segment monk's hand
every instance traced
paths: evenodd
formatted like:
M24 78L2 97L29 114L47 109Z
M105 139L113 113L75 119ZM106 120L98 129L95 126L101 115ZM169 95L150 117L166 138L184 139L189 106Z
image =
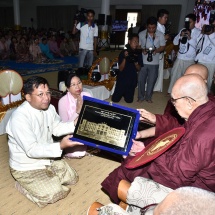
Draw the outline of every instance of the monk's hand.
M145 147L144 143L140 141L132 140L133 144L129 153L130 156L135 156L136 154L137 153L142 151Z
M76 113L79 114L80 114L81 109L83 104L83 100L81 96L82 95L78 96L76 106Z
M152 112L147 111L144 109L138 109L138 110L140 114L140 121L151 122L149 123L156 124L156 118L155 114L151 113Z
M66 149L64 148L72 147L78 145L84 145L82 143L70 140L70 138L74 137L72 135L68 135L66 136L61 140L60 145L61 150Z

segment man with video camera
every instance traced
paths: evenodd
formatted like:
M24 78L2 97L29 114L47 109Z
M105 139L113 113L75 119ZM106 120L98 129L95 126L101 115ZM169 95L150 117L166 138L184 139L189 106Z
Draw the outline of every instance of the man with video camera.
M83 11L81 11L82 14L78 15L75 17L75 21L72 33L75 34L80 30L80 34L79 53L79 63L78 67L80 68L83 67L85 60L85 58L87 58L87 62L86 63L88 67L92 66L93 60L94 55L98 55L96 53L97 40L98 34L98 27L94 22L95 12L92 10L87 10L86 13L87 16L85 21L82 22L83 14ZM77 20L80 18L81 16L81 20Z
M150 103L152 103L152 97L153 89L157 79L158 75L159 63L159 59L160 53L164 51L165 47L165 41L164 34L157 30L157 18L153 17L149 17L146 24L147 26L146 30L143 31L139 33L139 43L142 49L143 64L144 64L139 73L138 82L138 101L141 102L145 100ZM145 91L145 87L147 83L146 93Z
M189 66L195 63L196 52L197 40L198 37L201 33L201 31L195 27L196 18L196 14L188 14L185 18L185 28L181 29L178 35L174 38L173 43L174 45L178 45L179 46L179 50L178 52L176 61L174 63L173 67L171 71L171 79L170 84L168 89L168 93L171 93L173 85L174 85L175 81L181 77Z
M195 60L197 63L205 65L208 69L208 79L207 83L209 91L210 91L212 83L215 70L215 31L214 33L215 27L215 18L214 14L212 15L211 16L209 22L210 22L209 25L204 25L202 29L202 34L198 37L197 42L197 54Z

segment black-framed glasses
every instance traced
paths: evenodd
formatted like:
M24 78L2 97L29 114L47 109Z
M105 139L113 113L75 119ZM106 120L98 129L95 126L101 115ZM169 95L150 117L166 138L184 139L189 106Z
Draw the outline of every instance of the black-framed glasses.
M43 98L45 94L47 97L51 97L52 93L50 90L49 92L36 94L32 94L30 95L35 95L41 98Z
M153 212L155 208L158 204L159 203L153 203L155 204L151 204L146 206L142 208L141 207L140 213L141 211L141 215L153 215Z
M191 97L187 96L182 96L184 97L177 98L175 99L171 97L171 101L174 105L175 104L177 100L186 98L189 99L193 100L195 102L197 101Z

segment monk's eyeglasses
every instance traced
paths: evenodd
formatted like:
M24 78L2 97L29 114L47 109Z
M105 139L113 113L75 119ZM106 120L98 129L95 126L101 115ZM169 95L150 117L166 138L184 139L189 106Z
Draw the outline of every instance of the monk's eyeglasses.
M155 208L158 204L156 203L152 204L151 204L144 207L140 210L141 214L142 215L153 215L153 212Z
M184 97L176 98L177 99L171 98L171 102L174 104L175 104L177 100L187 98L185 99L190 99L194 101L195 102L197 101L191 97L187 96L182 96Z

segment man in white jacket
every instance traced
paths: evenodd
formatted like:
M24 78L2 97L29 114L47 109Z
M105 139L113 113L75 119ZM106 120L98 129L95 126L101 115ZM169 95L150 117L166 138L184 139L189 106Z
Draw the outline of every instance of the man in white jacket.
M66 162L60 159L64 148L70 147L81 144L81 143L70 141L71 135L68 135L59 142L54 142L51 135L59 136L73 132L75 127L74 122L63 123L52 105L50 105L51 93L47 80L41 77L35 76L27 80L24 85L24 92L26 101L14 111L8 123L6 128L9 138L8 142L10 155L9 163L12 176L16 179L15 187L30 200L37 204L39 207L43 207L50 203L53 203L66 197L70 191L70 189L64 185L75 184L78 180L78 176L75 170L70 167Z
M197 39L198 37L201 33L201 31L195 27L195 24L196 18L195 14L189 14L185 17L190 19L189 20L189 30L185 28L184 27L174 39L173 42L174 45L179 45L179 50L177 56L177 58L172 69L171 74L171 79L170 84L168 89L168 93L171 93L172 89L173 86L177 79L178 79L183 75L185 71L190 65L194 64L196 55Z

